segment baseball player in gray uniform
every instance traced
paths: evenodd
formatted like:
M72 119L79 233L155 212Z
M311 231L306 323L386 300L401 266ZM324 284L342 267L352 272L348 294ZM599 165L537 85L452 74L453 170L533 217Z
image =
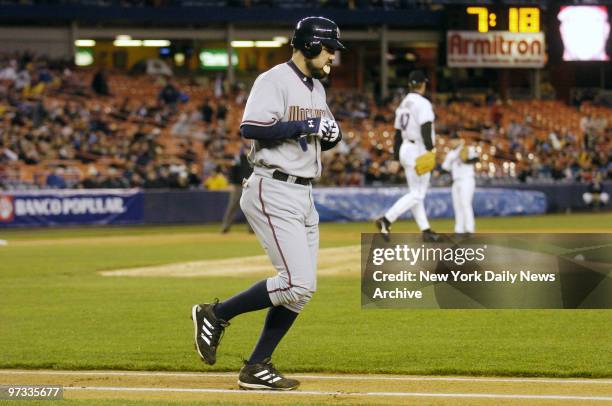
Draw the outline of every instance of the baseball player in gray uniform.
M330 73L335 51L344 49L337 25L331 20L321 17L308 17L298 22L292 40L293 54L290 61L274 67L257 78L247 101L241 126L241 135L253 141L249 158L254 167L254 173L244 181L241 208L276 270L277 274L224 301L195 305L192 309L197 353L206 363L214 365L221 335L233 317L246 312L269 308L261 336L250 357L240 371L238 383L241 388L252 389L292 390L298 387L298 380L284 377L270 362L273 351L316 290L316 273L319 242L318 217L312 196L312 181L321 175L321 152L333 148L341 139L340 130L327 105L325 91L320 81Z

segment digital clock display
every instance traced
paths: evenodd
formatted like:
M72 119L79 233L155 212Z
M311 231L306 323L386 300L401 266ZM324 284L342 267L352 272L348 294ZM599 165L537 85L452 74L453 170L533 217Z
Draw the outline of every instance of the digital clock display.
M536 33L541 31L541 10L536 7L496 7L470 6L457 11L451 20L450 25L452 29L472 30L484 33L491 31L504 31L516 33Z

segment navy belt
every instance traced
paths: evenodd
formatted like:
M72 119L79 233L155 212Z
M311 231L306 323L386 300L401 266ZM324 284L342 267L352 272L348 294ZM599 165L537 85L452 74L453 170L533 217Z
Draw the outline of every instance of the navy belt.
M305 178L289 175L278 170L275 170L272 175L273 178L277 180L284 181L291 183L294 183L306 186L308 186L312 183L310 178Z

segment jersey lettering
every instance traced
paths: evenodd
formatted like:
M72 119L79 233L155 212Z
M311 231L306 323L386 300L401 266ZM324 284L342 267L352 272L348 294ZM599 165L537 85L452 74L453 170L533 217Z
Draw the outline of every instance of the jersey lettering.
M408 126L410 116L409 113L405 112L400 115L400 122L401 130L405 132Z
M321 109L303 108L299 106L289 106L289 114L288 121L303 121L309 118L319 118L325 116L325 110Z

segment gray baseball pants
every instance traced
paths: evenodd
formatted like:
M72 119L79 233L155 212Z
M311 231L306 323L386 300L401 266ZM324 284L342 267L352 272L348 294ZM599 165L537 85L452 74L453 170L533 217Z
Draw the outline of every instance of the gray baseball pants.
M253 173L244 185L240 205L245 215L276 270L278 275L267 279L267 288L273 306L283 306L294 312L299 313L311 298L316 289L316 273L319 242L318 216L312 196L312 187L279 180Z

